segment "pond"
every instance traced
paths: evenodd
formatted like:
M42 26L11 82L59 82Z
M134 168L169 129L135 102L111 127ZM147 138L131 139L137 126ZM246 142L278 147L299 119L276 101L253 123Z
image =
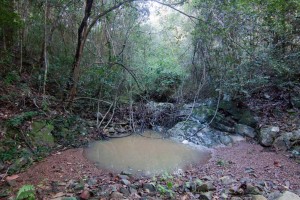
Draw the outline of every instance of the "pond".
M183 169L190 164L204 164L210 157L210 151L204 148L196 148L169 140L160 138L160 135L154 132L149 131L142 134L144 136L134 135L128 137L113 139L106 141L100 141L92 143L85 151L85 156L90 160L96 163L101 168L110 170L118 173L124 170L129 171L134 174L147 175L152 175L166 172L171 173L179 169Z

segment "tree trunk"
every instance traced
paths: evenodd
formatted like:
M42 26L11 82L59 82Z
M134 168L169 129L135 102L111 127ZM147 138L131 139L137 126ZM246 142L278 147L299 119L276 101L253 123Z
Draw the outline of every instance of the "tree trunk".
M76 51L73 63L69 82L67 86L67 91L69 91L68 100L67 98L68 106L69 108L72 104L77 92L77 87L80 76L80 64L84 47L85 42L88 34L88 25L87 23L89 18L91 14L91 10L93 5L93 0L86 0L84 17L82 21L78 30L78 37Z

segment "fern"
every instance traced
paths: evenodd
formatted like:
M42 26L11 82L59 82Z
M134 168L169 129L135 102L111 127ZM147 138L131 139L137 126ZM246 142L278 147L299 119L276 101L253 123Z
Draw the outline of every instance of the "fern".
M33 185L23 185L19 190L17 194L16 200L35 200L35 189Z

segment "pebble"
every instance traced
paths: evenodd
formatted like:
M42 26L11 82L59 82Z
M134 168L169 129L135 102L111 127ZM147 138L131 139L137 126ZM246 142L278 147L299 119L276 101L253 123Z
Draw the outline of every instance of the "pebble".
M90 197L90 192L86 190L85 190L81 193L80 198L84 200L88 200Z
M119 175L117 176L121 179L127 179L128 181L129 177L130 176L124 175Z
M130 185L132 183L126 179L121 179L121 183L125 185Z
M129 177L132 177L132 173L127 171L123 171L119 174L124 175L125 175Z
M212 192L204 192L206 193L201 193L199 197L199 199L204 200L212 200Z
M123 199L123 194L119 192L115 192L117 191L113 192L112 193L110 197L112 199Z
M145 190L149 190L149 192L155 192L156 190L155 186L151 183L144 183L143 186L144 191Z
M130 195L130 193L128 189L123 187L120 188L120 193L122 193L125 197L126 195L126 197Z
M227 185L228 185L234 182L234 180L228 176L224 176L220 178L220 179L222 183L222 184Z

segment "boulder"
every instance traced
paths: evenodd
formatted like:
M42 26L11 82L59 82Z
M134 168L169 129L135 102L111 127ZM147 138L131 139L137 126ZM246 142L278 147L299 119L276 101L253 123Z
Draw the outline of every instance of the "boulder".
M300 200L300 197L294 193L293 193L289 191L285 191L277 200Z
M170 103L161 103L163 102L158 103L153 101L151 101L146 104L146 108L152 113L153 113L154 116L158 116L162 114L164 112L169 110L173 110L175 108L174 104Z
M293 147L298 146L296 145L300 144L300 129L297 130L292 132L287 132L282 134L282 135L275 139L274 143L273 144L274 147L280 150L288 150L292 148Z
M249 126L242 124L236 124L235 127L236 134L238 134L244 136L251 137L249 138L254 138L256 135L255 129Z
M268 147L270 147L273 143L275 139L278 136L279 132L279 127L275 126L267 126L269 127L261 128L261 129L259 133L259 141L261 145Z
M273 143L273 146L278 150L283 150L285 151L291 148L291 140L293 137L293 133L291 132L286 132L288 133L283 133L281 136L277 137Z
M222 132L215 130L193 121L188 121L186 122L181 122L177 123L174 127L168 130L167 132L171 139L188 144L192 143L196 145L200 145L208 147L211 147L223 144L228 145L232 143L232 141L231 137L227 135L227 133Z
M237 102L231 101L221 101L219 106L219 110L220 109L230 114L232 118L238 122L240 124L244 124L249 126L255 128L257 124L257 121L250 110L246 107L240 107L236 106L240 103Z
M47 146L51 147L54 146L54 138L51 132L54 128L55 127L51 124L49 124L44 121L34 121L31 126L32 130L31 130L30 134L32 137L35 144L35 145L42 146Z

